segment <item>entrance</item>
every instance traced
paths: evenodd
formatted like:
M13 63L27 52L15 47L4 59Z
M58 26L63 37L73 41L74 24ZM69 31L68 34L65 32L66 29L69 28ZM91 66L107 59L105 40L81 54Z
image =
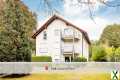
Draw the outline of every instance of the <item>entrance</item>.
M65 62L72 62L73 59L72 56L65 56Z

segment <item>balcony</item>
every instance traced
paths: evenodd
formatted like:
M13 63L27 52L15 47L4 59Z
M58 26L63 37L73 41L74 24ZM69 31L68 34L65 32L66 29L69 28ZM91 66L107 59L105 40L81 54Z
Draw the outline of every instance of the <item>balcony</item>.
M74 52L73 51L73 46L64 46L62 47L63 51L63 52L70 53Z
M73 42L73 39L75 43L76 42L80 39L80 36L77 34L62 34L62 40L65 42Z
M80 52L74 49L74 51L73 49L73 45L63 45L62 50L64 55L65 54L73 54L73 51L76 53L74 54L78 54Z

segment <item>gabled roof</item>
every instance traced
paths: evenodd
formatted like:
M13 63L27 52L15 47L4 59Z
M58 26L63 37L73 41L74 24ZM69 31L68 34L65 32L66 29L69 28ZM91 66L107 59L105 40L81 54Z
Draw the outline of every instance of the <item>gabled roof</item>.
M49 24L50 24L56 19L58 19L66 23L66 25L67 25L71 26L75 28L81 32L88 43L91 44L88 36L87 32L86 32L83 30L77 27L64 19L56 15L53 15L50 19L41 26L41 28L40 28L33 34L32 38L34 38L35 39L37 35L41 33L43 30L47 28Z

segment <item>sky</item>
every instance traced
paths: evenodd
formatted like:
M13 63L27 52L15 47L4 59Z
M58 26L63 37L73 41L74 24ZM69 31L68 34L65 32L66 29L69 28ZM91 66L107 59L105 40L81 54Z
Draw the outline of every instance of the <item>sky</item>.
M120 0L105 0L106 4L101 3L100 0L89 0L93 3L89 5L81 3L80 3L76 0L47 0L50 4L50 5L49 9L45 3L44 5L44 0L22 0L25 5L28 6L29 10L36 13L37 15L38 27L41 27L42 24L45 23L46 19L47 19L51 16L50 13L52 13L51 11L55 10L59 13L56 13L63 17L70 22L80 28L86 31L87 32L90 39L91 40L99 40L100 37L104 29L107 25L115 24L120 24ZM85 2L86 2L86 0L80 0L78 1ZM116 6L118 7L113 7ZM55 13L57 12L52 12ZM90 12L89 10L90 8ZM91 15L93 16L90 16Z

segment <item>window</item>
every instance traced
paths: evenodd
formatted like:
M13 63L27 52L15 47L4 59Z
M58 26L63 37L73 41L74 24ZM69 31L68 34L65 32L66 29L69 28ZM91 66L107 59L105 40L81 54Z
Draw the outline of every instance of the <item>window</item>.
M67 34L69 33L69 29L67 27L65 30L64 28L64 33Z
M67 35L72 35L73 34L73 30L69 28L65 28L67 29L64 29L64 34Z
M58 29L55 29L55 33L54 31L55 36L58 36L60 32Z
M60 59L55 59L55 62L60 62Z
M48 49L46 48L40 48L39 51L41 53L47 53L48 51Z
M43 34L43 39L46 40L47 38L47 32L45 30Z

